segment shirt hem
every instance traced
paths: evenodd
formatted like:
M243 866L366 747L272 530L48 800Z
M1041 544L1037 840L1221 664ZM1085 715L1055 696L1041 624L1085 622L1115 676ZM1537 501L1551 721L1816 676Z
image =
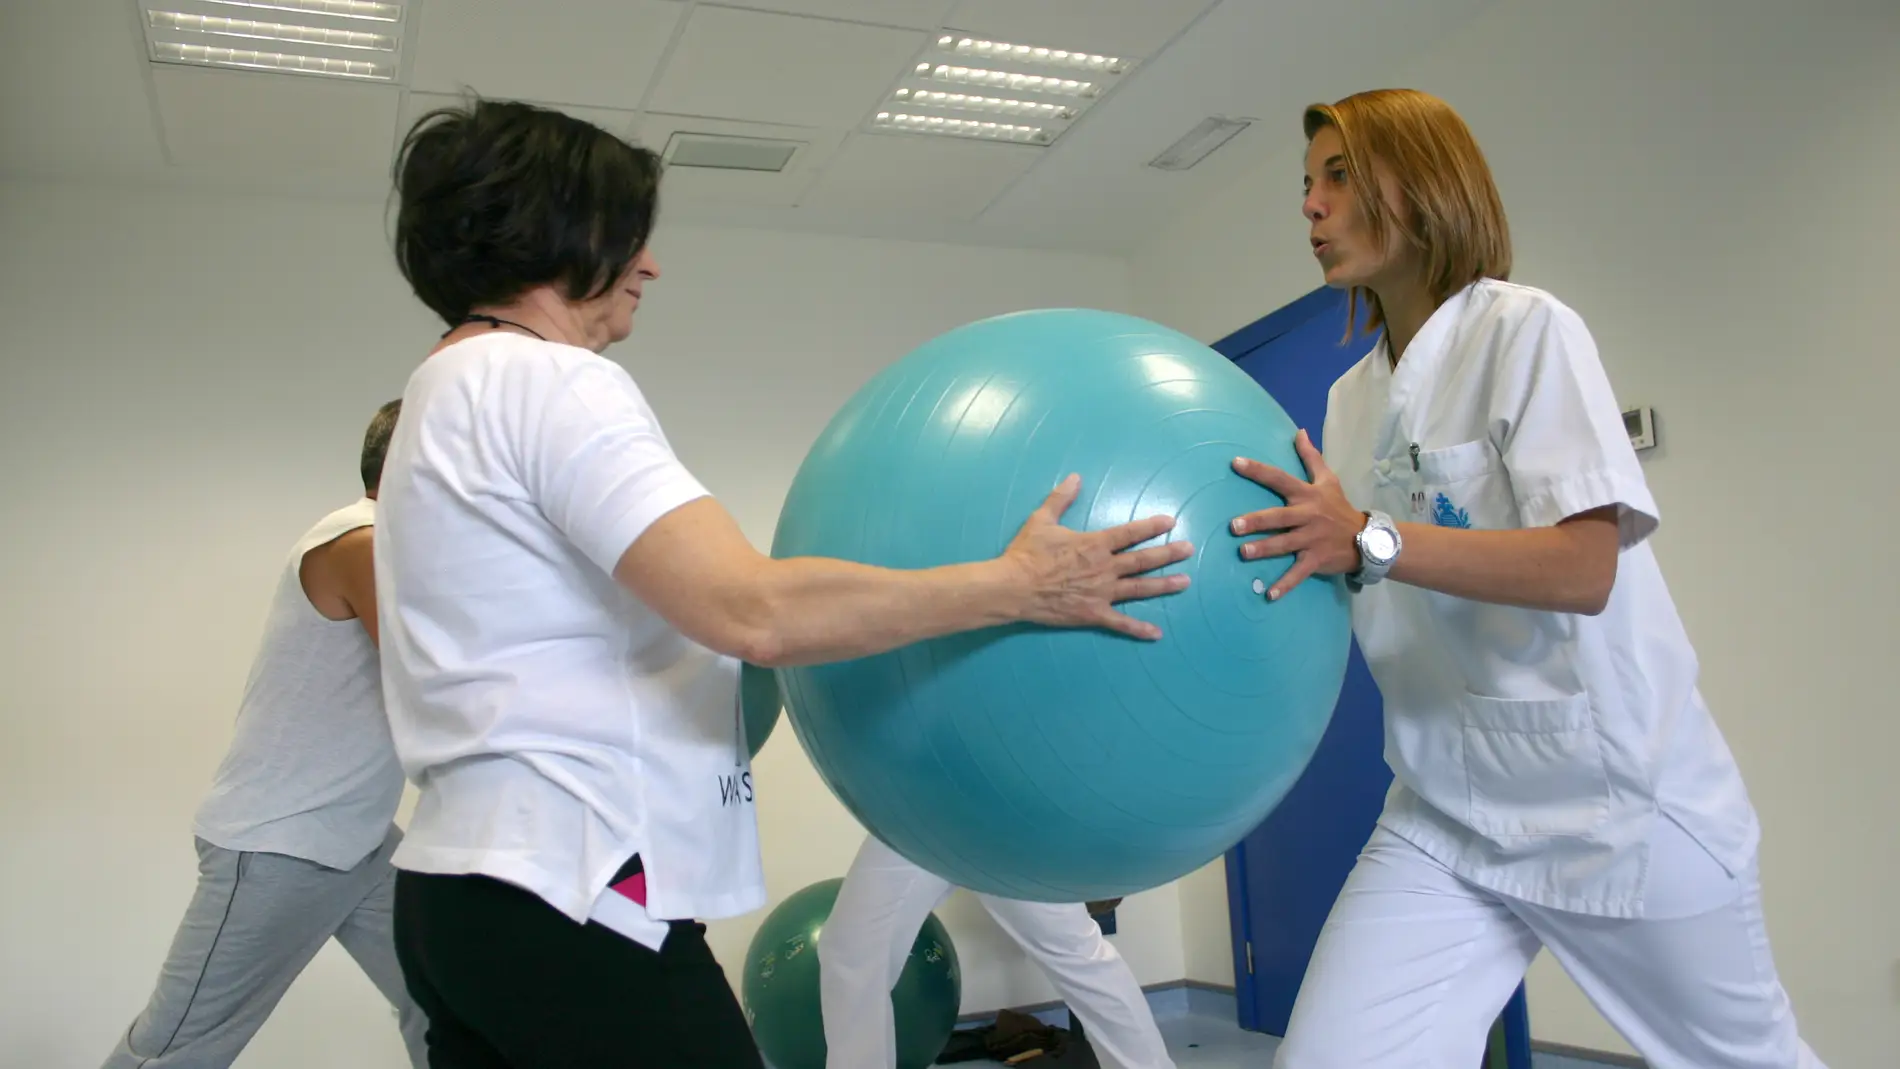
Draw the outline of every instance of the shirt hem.
M615 854L619 858L596 879L577 889L570 887L525 857L483 849L450 849L411 845L414 839L406 839L391 859L396 869L428 875L479 875L505 882L529 891L578 924L588 924L600 895L607 891L613 873L638 851L630 847ZM647 912L658 921L718 920L761 909L768 897L762 879L744 889L707 896L662 895L650 886Z
M276 854L301 860L345 873L366 861L383 845L388 833L389 822L385 822L374 841L366 848L354 854L347 850L311 849L275 836L258 836L242 833L234 833L195 822L191 830L193 836L221 849L237 852Z
M1615 919L1637 920L1644 919L1640 893L1609 898L1566 897L1535 890L1515 881L1476 871L1462 860L1462 844L1413 823L1397 823L1382 814L1378 825L1421 850L1452 873L1459 880L1506 898L1561 912Z
M655 898L650 884L648 910L656 919L673 921L686 920L721 920L753 912L763 907L769 898L762 881L742 889L703 897L672 895Z
M392 856L392 864L399 870L430 875L480 875L519 887L532 893L579 925L588 922L595 895L580 898L564 889L546 870L524 858L490 850L433 848L419 845L412 849L409 839Z

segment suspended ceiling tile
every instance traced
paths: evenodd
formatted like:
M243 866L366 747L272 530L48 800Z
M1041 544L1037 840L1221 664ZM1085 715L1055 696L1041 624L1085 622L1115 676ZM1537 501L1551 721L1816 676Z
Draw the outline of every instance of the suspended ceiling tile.
M726 6L934 31L942 25L949 10L955 6L956 0L727 0Z
M632 138L635 133L636 112L624 110L563 105L544 105L585 121L623 138ZM398 142L421 116L436 108L463 104L462 97L446 94L410 92L404 103L398 125Z
M502 4L487 0L428 0L421 10L411 87L426 92L455 94L468 87L485 96L608 108L637 109L662 60L686 5L676 0L537 0Z
M1098 52L1143 58L1152 56L1209 7L1214 0L960 0L945 22L950 28L1017 44ZM1265 0L1244 0L1255 4Z
M1013 182L1037 162L1044 150L1027 146L932 136L857 134L847 142L801 205L819 213L848 212L864 216L916 216L962 221L975 218Z
M0 0L0 175L119 175L162 166L160 141L145 83L139 24L134 13L119 4Z
M397 87L338 81L318 77L153 65L152 73L160 121L171 164L195 168L230 168L246 172L315 173L343 178L380 180L386 172L401 94Z
M853 127L871 112L929 38L923 33L786 15L715 7L696 7L649 103L649 111L812 127Z

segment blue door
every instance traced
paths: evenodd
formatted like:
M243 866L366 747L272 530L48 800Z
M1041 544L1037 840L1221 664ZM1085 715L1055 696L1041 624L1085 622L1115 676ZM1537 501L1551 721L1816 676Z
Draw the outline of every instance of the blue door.
M1379 815L1392 776L1383 759L1382 701L1355 642L1334 716L1308 768L1283 801L1260 826L1227 855L1240 1024L1247 1029L1284 1036L1293 1003L1323 922ZM1327 395L1332 383L1370 350L1373 340L1360 334L1345 342L1346 294L1322 288L1215 344L1267 390L1320 447Z
M1383 757L1382 699L1355 642L1335 714L1308 768L1276 810L1226 856L1239 1021L1248 1030L1284 1036L1295 997L1325 919L1380 813L1392 777ZM1344 338L1348 303L1345 292L1321 288L1215 344L1267 390L1320 447L1328 391L1335 380L1371 350L1374 339L1356 332L1350 340ZM1521 986L1501 1022L1507 1065L1529 1069L1528 1020Z

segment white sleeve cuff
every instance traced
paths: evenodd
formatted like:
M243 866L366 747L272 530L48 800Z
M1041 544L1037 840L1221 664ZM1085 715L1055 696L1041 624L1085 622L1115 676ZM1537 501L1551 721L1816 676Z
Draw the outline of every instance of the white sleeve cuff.
M1518 507L1525 527L1548 527L1583 513L1611 506L1617 509L1620 549L1627 550L1649 538L1660 527L1659 511L1649 490L1641 477L1609 470L1600 469L1568 475L1527 489L1519 494Z
M612 519L602 523L591 534L575 543L596 565L611 574L628 548L653 524L679 507L710 494L696 479L676 473L657 487L622 495L630 499L630 507Z

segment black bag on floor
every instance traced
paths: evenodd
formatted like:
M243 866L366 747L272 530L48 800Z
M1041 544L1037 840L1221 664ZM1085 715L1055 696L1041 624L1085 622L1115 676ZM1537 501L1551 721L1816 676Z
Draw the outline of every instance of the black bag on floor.
M992 1024L953 1033L938 1061L942 1064L986 1060L1007 1063L1034 1065L1059 1065L1076 1069L1099 1069L1099 1063L1087 1039L1043 1023L1035 1017L1009 1010L1002 1010Z

